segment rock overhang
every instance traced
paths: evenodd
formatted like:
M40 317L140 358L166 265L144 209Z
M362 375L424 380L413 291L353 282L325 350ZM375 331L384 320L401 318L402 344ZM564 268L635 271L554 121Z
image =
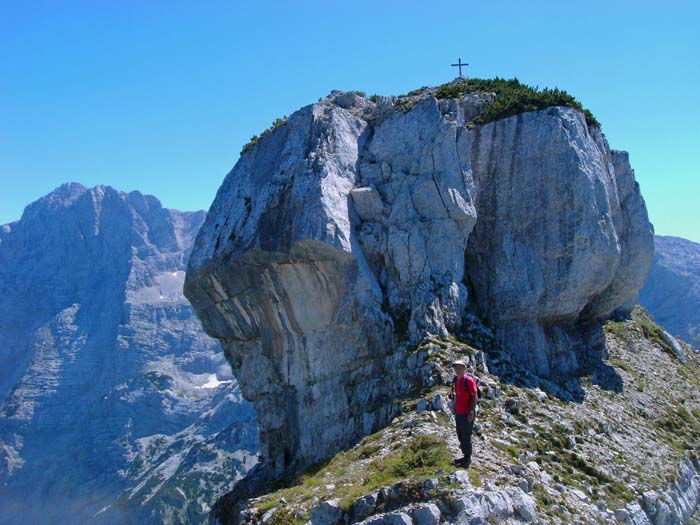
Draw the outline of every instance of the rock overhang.
M636 293L654 253L645 206L626 157L609 149L603 135L574 108L553 107L474 126L469 123L488 105L494 95L475 93L439 100L426 91L414 97L368 99L356 92L336 92L294 114L258 141L226 178L198 237L184 288L210 334L219 338L238 373L244 395L259 402L258 411L284 405L286 422L269 427L297 437L281 452L263 437L263 455L279 469L321 458L387 421L386 399L402 391L371 382L390 373L391 354L401 352L396 330L413 342L428 334L447 334L458 329L465 309L472 309L495 326L497 337L510 359L544 376L577 374L584 365L580 358L600 343L596 322ZM352 396L377 400L364 408L371 424L356 420L335 431L337 412L350 409ZM330 370L352 370L342 387L347 401L336 405L323 397L339 395ZM294 400L261 384L255 373L294 388ZM234 297L238 306L221 306ZM313 436L337 436L321 442ZM270 390L268 399L258 394Z

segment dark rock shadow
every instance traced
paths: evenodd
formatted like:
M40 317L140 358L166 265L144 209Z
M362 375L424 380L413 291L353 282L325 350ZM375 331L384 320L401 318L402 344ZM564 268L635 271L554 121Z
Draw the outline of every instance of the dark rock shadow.
M548 377L542 377L519 365L514 360L502 355L493 355L487 354L487 362L490 370L501 378L505 383L527 388L539 388L547 394L563 401L581 403L585 400L586 392L583 385L585 377L593 384L605 390L618 393L624 392L624 384L622 378L614 368L604 362L608 355L603 326L599 323L592 324L580 327L583 333L582 343L579 347L574 349L579 367L573 374L552 375Z

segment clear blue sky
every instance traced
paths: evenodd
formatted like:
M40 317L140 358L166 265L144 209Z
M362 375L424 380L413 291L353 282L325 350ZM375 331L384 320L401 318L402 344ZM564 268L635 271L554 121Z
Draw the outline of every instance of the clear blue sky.
M19 219L24 206L68 180L91 186L101 184L154 194L168 207L188 210L208 208L223 178L237 160L240 147L274 120L322 97L333 89L356 89L378 94L398 94L451 80L456 72L448 66L459 57L472 64L467 71L472 77L515 76L529 84L567 89L597 116L613 148L628 150L657 232L700 240L700 10L696 1L536 1L382 1L322 2L208 1L200 2L111 0L28 2L0 1L0 224Z

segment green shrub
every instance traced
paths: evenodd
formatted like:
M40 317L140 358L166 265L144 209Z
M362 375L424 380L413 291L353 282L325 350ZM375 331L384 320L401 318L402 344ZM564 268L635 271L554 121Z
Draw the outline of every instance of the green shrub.
M288 118L286 115L284 117L275 119L270 127L264 131L259 135L253 135L250 140L242 149L240 154L242 155L250 151L262 138L276 129L287 122Z
M267 522L267 525L297 525L304 522L304 520L298 520L290 509L282 508L275 511L272 515Z
M483 113L473 120L474 124L483 124L525 112L534 111L555 106L566 106L575 108L584 114L588 126L600 128L600 124L590 111L586 109L572 96L563 90L546 88L542 90L520 83L517 78L507 80L498 77L494 79L467 79L442 85L437 89L436 98L440 99L449 98L454 98L475 92L494 92L496 96Z

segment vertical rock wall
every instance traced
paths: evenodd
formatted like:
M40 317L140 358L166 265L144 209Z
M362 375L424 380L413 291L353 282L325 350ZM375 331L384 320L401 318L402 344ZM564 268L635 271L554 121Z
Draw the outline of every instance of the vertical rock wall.
M598 319L633 296L643 281L653 252L651 226L625 154L610 151L601 133L588 129L582 115L572 108L550 108L475 127L467 125L494 96L474 93L457 99L437 100L429 89L414 97L385 97L372 102L356 94L337 92L293 114L286 122L265 134L239 161L223 183L195 243L184 289L209 334L221 340L246 397L255 403L261 428L261 448L266 462L277 474L323 459L387 422L396 410L391 401L412 388L411 372L406 365L400 340L417 341L427 334L446 334L459 328L465 308L470 307L494 325L504 351L520 364L546 377L576 373L582 366L581 357L599 355L602 344Z

